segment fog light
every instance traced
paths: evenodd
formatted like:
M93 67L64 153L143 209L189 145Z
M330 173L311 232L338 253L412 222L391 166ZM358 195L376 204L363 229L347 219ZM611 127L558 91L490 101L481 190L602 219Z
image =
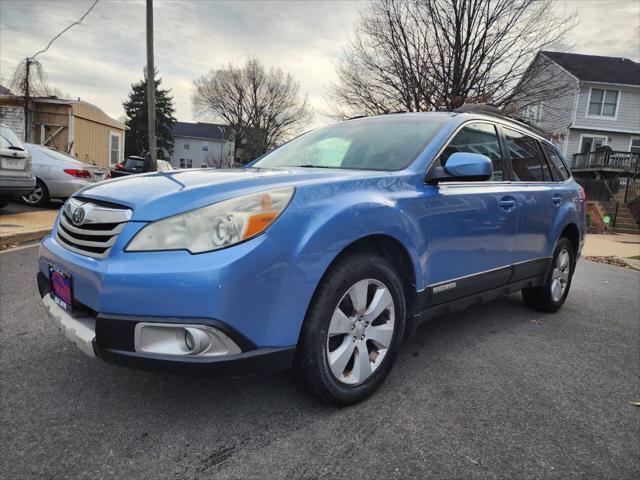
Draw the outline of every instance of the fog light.
M212 340L206 332L199 328L190 327L185 329L184 337L185 345L189 354L194 355L200 354L206 350L211 346Z
M134 346L136 352L165 355L194 356L216 356L231 355L241 353L240 348L223 332L209 325L193 325L141 322L136 325L134 335Z
M189 352L193 351L195 348L195 340L192 333L191 333L189 329L185 329L185 343L186 347Z

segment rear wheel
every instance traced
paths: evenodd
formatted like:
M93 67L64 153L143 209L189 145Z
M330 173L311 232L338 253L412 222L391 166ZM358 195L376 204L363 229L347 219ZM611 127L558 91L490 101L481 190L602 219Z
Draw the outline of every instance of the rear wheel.
M568 295L575 266L575 255L573 246L567 238L563 237L558 241L553 257L551 270L548 274L543 286L523 289L522 294L525 304L531 308L542 311L549 312L554 312L560 309Z
M395 270L384 258L369 254L359 254L343 258L327 273L314 297L302 329L295 366L299 378L304 386L313 396L326 403L337 405L345 405L357 402L372 394L382 383L390 371L403 337L405 325L405 303L401 280Z
M36 179L36 186L32 192L21 197L22 202L30 206L34 206L38 207L43 206L48 204L50 200L49 192L45 184L40 179Z

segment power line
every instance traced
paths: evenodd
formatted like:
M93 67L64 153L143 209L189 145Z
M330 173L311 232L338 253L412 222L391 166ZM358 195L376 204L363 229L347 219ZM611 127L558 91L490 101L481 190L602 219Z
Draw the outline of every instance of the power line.
M100 0L95 0L91 6L77 21L71 24L64 29L58 34L54 37L51 40L48 44L44 49L39 51L30 57L28 58L31 60L35 58L38 55L47 51L53 43L57 39L74 26L80 24L93 9Z

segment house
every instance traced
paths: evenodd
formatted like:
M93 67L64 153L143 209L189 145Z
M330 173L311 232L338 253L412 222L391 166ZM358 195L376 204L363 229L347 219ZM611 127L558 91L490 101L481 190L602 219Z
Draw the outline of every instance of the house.
M204 167L225 168L233 166L234 158L234 142L228 126L199 122L195 123L183 122L176 122L173 127L174 148L173 153L169 156L170 162L174 168L200 168Z
M639 176L640 140L640 63L624 58L541 51L533 61L516 90L514 105L521 116L548 133L570 164L574 177L586 188L588 200L598 202L604 216L608 216L614 229L639 234L638 221L631 212L640 212L640 180Z
M29 99L28 117L29 121L27 132L25 132L24 108L24 98L3 91L0 95L0 121L6 124L26 142L41 144L70 154L84 162L105 167L112 166L124 160L124 145L126 125L110 117L98 107L80 99L74 100L60 99L53 97L33 97Z

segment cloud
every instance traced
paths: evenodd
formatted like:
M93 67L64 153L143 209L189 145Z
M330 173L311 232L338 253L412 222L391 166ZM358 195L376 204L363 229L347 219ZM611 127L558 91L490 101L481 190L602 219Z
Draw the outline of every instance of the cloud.
M177 118L184 121L193 120L190 98L192 81L212 69L219 68L231 62L241 64L252 56L259 58L265 65L279 67L295 76L313 107L319 111L324 110L323 91L335 79L334 62L352 29L365 2L331 1L296 2L292 1L214 1L202 0L190 1L155 1L155 61L163 80L163 86L172 90L177 110ZM130 84L140 80L146 59L145 20L145 3L141 1L101 1L81 25L76 26L55 42L49 51L39 57L53 86L97 105L115 118L123 114L122 103L130 89ZM91 0L53 1L1 0L0 7L0 79L7 82L15 65L23 58L43 48L54 35L81 16L91 4ZM560 4L579 9L580 24L569 36L576 52L630 57L638 61L640 3L633 1L565 1ZM328 122L322 115L316 115L315 124Z

